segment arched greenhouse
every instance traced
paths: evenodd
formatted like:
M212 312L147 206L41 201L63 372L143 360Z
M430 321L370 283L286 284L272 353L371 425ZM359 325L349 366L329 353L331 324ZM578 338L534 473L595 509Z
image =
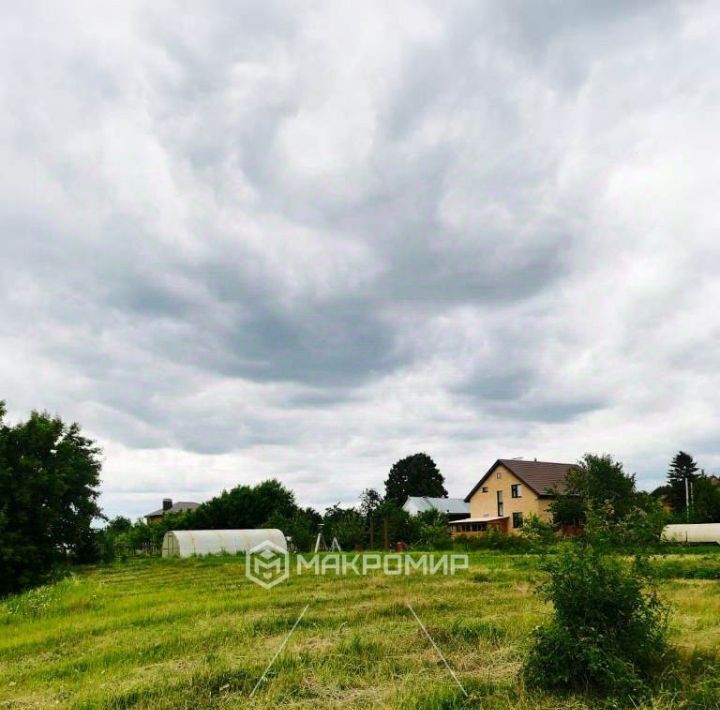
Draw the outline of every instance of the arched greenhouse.
M246 552L263 543L270 543L278 549L287 552L287 543L284 535L279 529L240 529L238 530L179 530L166 532L163 540L162 551L162 557L189 557L195 555L224 554L233 554L239 552Z
M720 523L707 523L705 524L675 524L666 526L663 531L663 538L671 542L696 543L716 543L720 544Z

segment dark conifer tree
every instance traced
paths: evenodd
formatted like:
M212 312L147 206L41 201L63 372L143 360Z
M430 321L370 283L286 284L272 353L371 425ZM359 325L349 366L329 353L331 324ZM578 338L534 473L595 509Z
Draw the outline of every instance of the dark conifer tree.
M686 507L686 496L685 481L694 482L698 477L698 466L691 455L683 451L679 451L673 458L667 476L668 488L669 488L666 499L675 514L685 513Z

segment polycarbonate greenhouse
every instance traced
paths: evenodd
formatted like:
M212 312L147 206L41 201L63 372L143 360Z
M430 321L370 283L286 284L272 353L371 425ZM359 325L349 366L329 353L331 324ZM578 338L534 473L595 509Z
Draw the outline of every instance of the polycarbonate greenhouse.
M708 523L706 524L675 524L666 526L663 531L663 537L667 540L673 542L696 543L716 543L720 544L720 523Z
M245 552L263 543L271 543L283 551L287 551L287 543L284 535L279 529L241 529L237 530L202 530L170 531L165 534L162 547L162 557L189 557L195 555L200 555Z

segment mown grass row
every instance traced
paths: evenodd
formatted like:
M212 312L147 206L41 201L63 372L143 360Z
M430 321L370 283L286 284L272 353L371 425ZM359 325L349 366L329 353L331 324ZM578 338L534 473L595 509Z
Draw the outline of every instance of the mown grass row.
M92 570L0 604L0 702L8 707L61 706L86 708L173 707L387 707L584 708L596 703L583 697L559 698L525 692L517 676L530 631L548 611L532 592L538 558L485 553L472 556L470 570L455 577L295 577L268 592L245 580L242 558L213 558L202 560L144 560ZM714 653L720 644L720 589L709 575L717 557L696 556L693 560L669 558L655 561L663 595L676 607L672 637L682 653L676 672L670 672L644 708L720 708L719 667ZM469 696L460 691L408 610L409 601L457 673ZM310 604L307 614L252 700L249 695L303 607Z

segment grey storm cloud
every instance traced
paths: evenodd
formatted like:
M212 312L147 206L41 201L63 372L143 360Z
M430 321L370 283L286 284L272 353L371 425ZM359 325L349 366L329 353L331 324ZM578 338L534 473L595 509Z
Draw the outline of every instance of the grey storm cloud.
M711 3L599 3L337 3L213 2L179 8L171 3L43 6L32 3L8 11L2 29L0 260L0 393L13 417L39 406L78 420L106 448L106 505L110 511L137 513L160 493L209 495L223 487L277 474L308 503L350 502L365 485L379 485L394 459L420 449L436 455L454 493L469 487L485 464L503 454L574 460L587 450L610 450L650 484L660 478L673 449L695 443L706 467L720 466L720 447L712 432L720 420L712 398L720 358L709 345L720 327L712 302L717 299L717 122L720 112L717 42L720 14Z

